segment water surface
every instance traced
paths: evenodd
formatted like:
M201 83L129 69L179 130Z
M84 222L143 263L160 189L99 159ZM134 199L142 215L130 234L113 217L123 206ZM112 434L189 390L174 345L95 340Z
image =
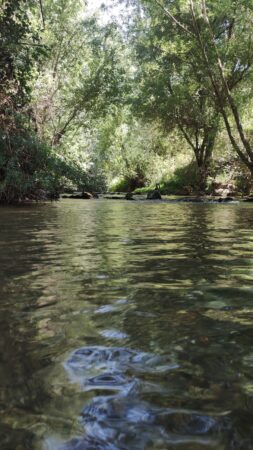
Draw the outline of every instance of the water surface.
M51 205L20 208L1 208L0 213L0 441L1 450L202 450L253 450L253 297L253 206L244 204L179 204L98 200L65 200Z

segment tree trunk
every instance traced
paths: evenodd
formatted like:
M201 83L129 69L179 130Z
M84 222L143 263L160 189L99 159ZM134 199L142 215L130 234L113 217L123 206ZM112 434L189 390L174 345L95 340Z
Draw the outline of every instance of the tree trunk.
M209 170L210 160L208 164L205 163L205 161L202 165L198 165L198 183L197 188L200 193L205 193L207 185L207 179L209 174Z
M218 130L218 124L211 129L205 130L204 136L202 144L198 150L198 153L195 153L198 166L199 176L199 189L201 192L205 192L207 185L207 179L210 172L210 164L212 160L212 155L216 137Z
M225 77L221 60L219 54L219 52L211 26L209 20L205 4L205 0L202 0L202 12L210 34L211 42L215 52L219 76L219 80L217 82L217 75L214 74L212 65L210 62L202 36L197 21L192 0L190 0L190 6L195 32L195 36L199 44L202 55L207 68L207 72L212 86L219 110L223 118L226 129L231 143L238 155L248 168L253 175L253 148L250 143L245 134L238 110L237 106L231 94ZM239 137L239 143L232 130L226 109L227 105L234 120Z

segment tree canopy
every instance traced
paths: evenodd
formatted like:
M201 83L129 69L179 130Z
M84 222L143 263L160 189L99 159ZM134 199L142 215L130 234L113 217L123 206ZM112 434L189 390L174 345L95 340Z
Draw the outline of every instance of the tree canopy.
M125 11L125 17L106 14L106 20L101 20L101 16L106 9L106 1L100 12L90 13L87 4L80 0L28 0L3 0L0 9L0 201L9 202L42 197L46 193L53 198L70 185L78 189L104 189L116 179L128 180L130 189L160 180L169 175L176 158L184 159L188 164L194 157L197 177L189 183L204 193L214 169L213 158L218 150L220 161L223 155L221 148L225 141L227 159L239 161L253 175L253 149L251 120L253 47L252 40L253 7L251 1L243 0L210 1L176 0L129 0L119 2Z

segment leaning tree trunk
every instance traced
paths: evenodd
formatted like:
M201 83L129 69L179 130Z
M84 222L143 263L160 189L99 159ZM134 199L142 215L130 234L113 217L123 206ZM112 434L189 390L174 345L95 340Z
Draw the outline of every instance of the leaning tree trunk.
M185 24L179 20L158 0L154 0L156 3L164 12L169 19L186 34L190 36L198 42L202 57L207 70L207 74L210 80L213 89L213 93L217 103L218 108L223 118L224 122L231 144L244 164L249 168L253 178L253 147L250 142L245 133L237 106L231 94L226 78L220 56L218 47L210 24L205 0L201 0L202 15L205 21L211 37L211 45L215 53L216 63L218 70L218 79L213 69L213 64L210 60L205 40L199 27L199 23L195 13L194 4L193 0L189 0L189 3L192 19L193 28L191 29ZM231 115L233 117L238 137L234 134L226 108L228 108Z
M198 24L194 9L193 0L189 0L190 6L195 32L195 36L198 42L203 58L203 60L206 65L208 74L213 90L217 102L218 108L223 118L226 129L231 143L240 158L248 168L253 178L253 147L246 136L239 113L237 106L231 94L224 72L223 66L220 57L219 52L209 20L205 0L201 0L202 6L202 13L210 34L211 39L211 43L215 52L216 61L218 70L219 77L218 81L213 71L213 68L208 55ZM226 109L228 107L230 113L234 120L236 130L238 134L238 138L235 137Z

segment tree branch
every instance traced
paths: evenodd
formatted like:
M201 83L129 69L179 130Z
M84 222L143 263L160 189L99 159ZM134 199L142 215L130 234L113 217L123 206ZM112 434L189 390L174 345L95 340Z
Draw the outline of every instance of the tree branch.
M221 79L222 84L224 88L227 99L235 121L238 132L242 143L253 164L253 150L249 142L244 133L243 127L241 123L237 107L232 96L226 79L224 74L223 67L219 54L219 52L216 44L214 35L211 27L206 8L205 0L201 0L202 4L203 17L208 27L216 57L218 67ZM192 3L192 0L189 1Z
M208 73L211 83L213 87L219 109L223 118L228 135L231 143L242 160L247 166L252 169L251 161L248 158L242 151L240 147L237 143L233 135L231 126L226 112L223 103L217 84L210 65L209 59L207 55L203 41L197 24L192 0L189 0L190 4L190 8L196 32L196 36L198 40L203 57L206 64Z
M172 21L186 33L192 35L190 36L194 36L194 34L183 24L166 8L165 7L159 0L154 0L155 2L165 13Z
M178 122L178 126L184 137L193 150L197 158L197 150L195 146L192 142L190 138L186 132L183 126L179 123Z
M45 22L43 9L42 0L39 0L41 15L43 27L43 30L45 30Z

